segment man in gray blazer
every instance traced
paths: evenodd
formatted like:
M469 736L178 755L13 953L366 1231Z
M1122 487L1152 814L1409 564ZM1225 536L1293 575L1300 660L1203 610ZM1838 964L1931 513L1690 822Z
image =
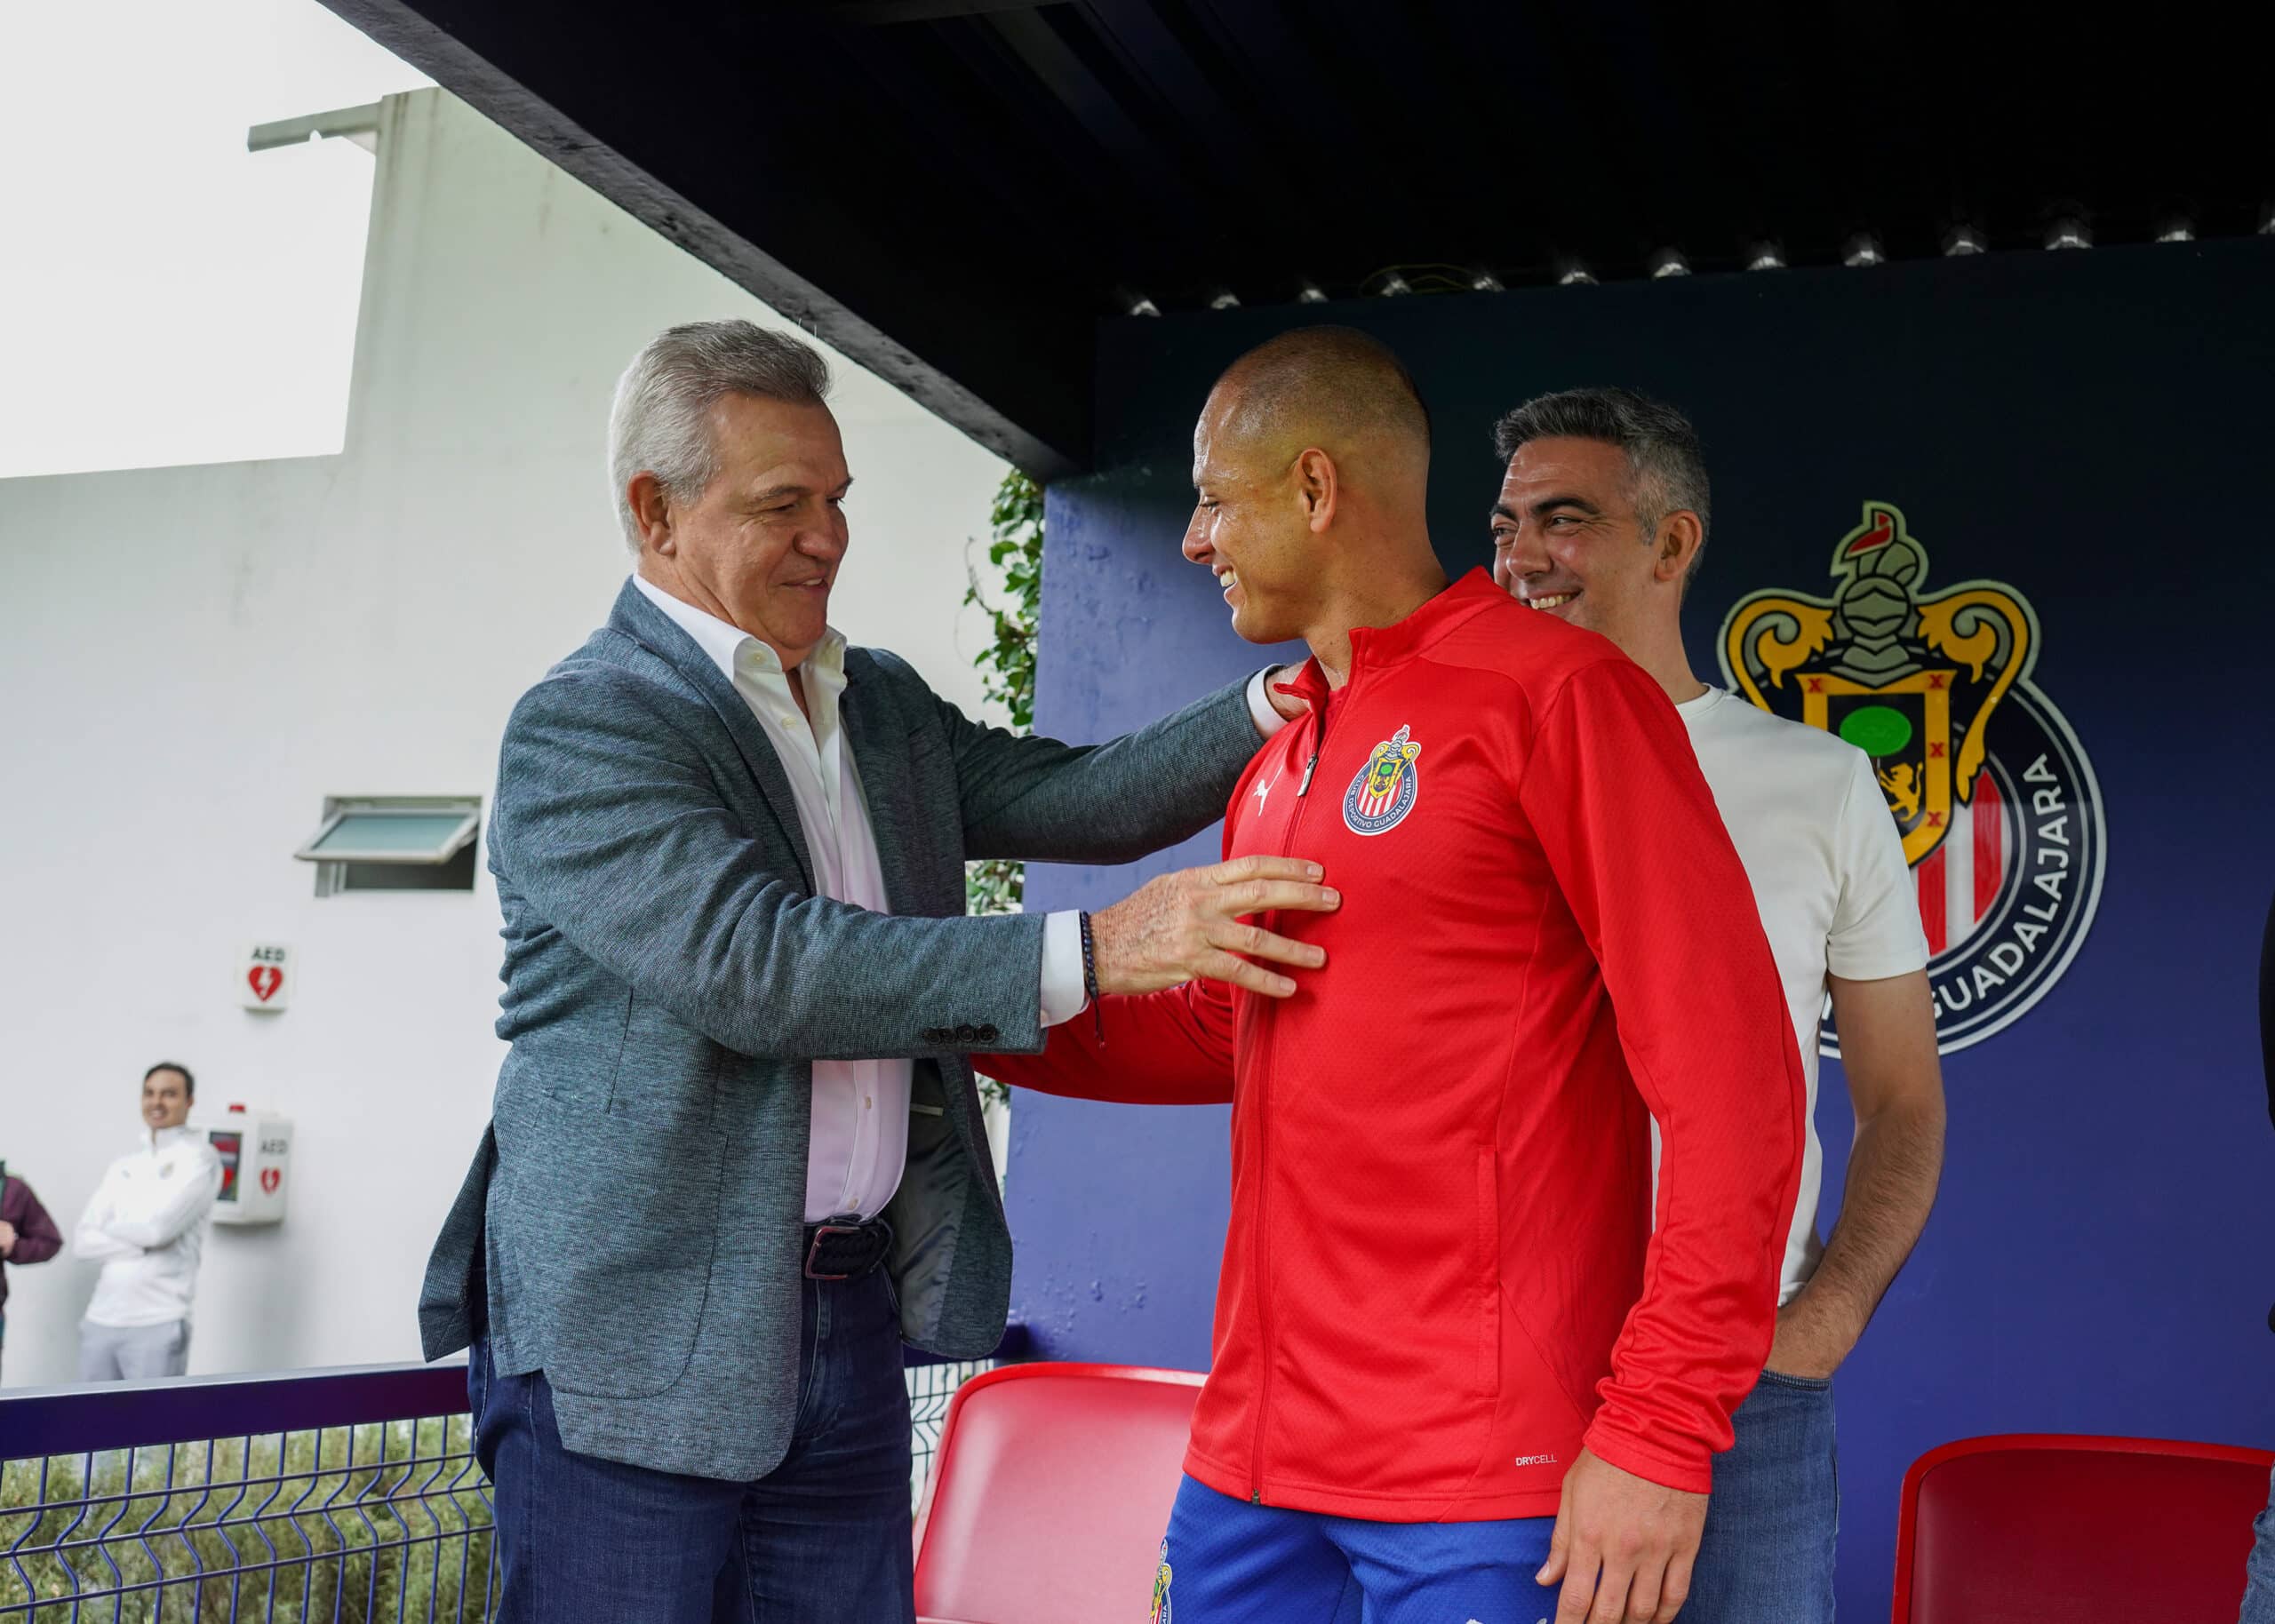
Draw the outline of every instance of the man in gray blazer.
M964 918L964 862L994 856L1105 864L1132 859L1207 826L1277 715L1263 674L1111 744L1081 749L972 724L892 654L851 647L827 624L828 596L847 544L847 471L820 356L793 338L722 322L668 330L643 350L619 382L611 424L611 482L635 569L604 626L522 698L506 728L488 844L505 921L504 1061L489 1130L433 1253L419 1307L427 1357L468 1347L477 1454L494 1484L506 1621L876 1623L912 1619L908 1423L900 1344L970 1358L994 1346L1006 1313L1011 1254L967 1053L1034 1051L1096 991L1144 991L1206 975L1284 997L1320 952L1240 921L1263 910L1336 904L1301 859L1255 860L1164 876L1099 914Z

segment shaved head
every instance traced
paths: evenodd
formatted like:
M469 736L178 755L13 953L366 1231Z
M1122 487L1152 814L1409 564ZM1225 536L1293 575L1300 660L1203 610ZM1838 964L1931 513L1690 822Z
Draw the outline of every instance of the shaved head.
M1316 446L1340 463L1427 463L1430 437L1429 415L1410 374L1392 349L1356 329L1324 324L1277 336L1241 356L1220 378L1211 402L1224 408L1223 430L1256 465L1283 466L1308 447Z
M1445 579L1428 543L1426 509L1430 445L1428 416L1412 377L1388 346L1353 328L1321 325L1285 333L1244 354L1219 377L1193 433L1196 507L1184 542L1185 555L1217 575L1240 636L1266 643L1304 637L1323 625L1366 624L1394 599L1401 616Z

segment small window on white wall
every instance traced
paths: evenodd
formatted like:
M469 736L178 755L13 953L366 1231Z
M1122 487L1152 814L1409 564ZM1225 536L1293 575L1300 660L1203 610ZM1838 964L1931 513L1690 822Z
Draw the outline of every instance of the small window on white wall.
M475 797L327 797L321 826L294 856L316 864L316 894L321 896L348 891L403 889L472 891L481 801Z

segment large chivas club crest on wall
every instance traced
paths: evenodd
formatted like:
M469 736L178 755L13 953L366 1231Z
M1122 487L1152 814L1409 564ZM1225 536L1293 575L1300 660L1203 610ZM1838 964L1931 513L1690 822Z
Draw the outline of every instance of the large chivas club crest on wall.
M1939 1046L1945 1053L1967 1047L2010 1024L2042 997L2074 958L2096 909L2103 872L2104 822L2099 790L2074 731L2030 679L2042 640L2037 615L2021 593L2004 584L1977 579L1928 593L1928 553L1892 504L1866 501L1862 522L1833 549L1831 599L1770 590L1744 597L1724 622L1718 652L1728 685L1762 709L1833 733L1866 752L1915 878L1935 994ZM1840 1045L1828 1009L1820 1047L1837 1057Z

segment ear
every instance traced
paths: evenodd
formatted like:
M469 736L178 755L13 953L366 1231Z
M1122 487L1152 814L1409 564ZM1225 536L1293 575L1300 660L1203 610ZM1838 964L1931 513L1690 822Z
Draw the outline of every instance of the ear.
M1660 582L1679 582L1685 577L1704 540L1703 528L1696 513L1688 510L1679 510L1662 518L1655 541L1654 579Z
M671 520L669 498L659 478L651 472L643 471L635 474L627 486L627 505L643 537L643 547L665 556L674 556L677 546Z
M1291 472L1297 498L1305 513L1307 528L1313 535L1324 532L1333 521L1339 499L1339 474L1329 454L1315 447L1305 450L1295 461Z

